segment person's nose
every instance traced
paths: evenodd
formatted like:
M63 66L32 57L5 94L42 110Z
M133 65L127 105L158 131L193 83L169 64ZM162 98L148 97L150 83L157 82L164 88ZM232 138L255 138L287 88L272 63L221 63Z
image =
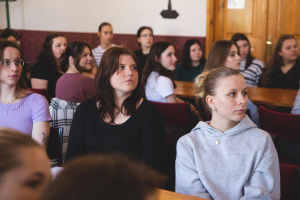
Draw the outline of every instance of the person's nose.
M12 61L11 64L10 68L12 71L16 71L18 67L16 65L14 61Z
M131 77L133 74L132 70L129 66L129 68L127 68L126 73L127 76Z
M236 58L239 62L241 59L241 57L237 54L236 53Z
M246 95L240 94L242 95L239 95L238 103L241 105L244 105L247 101L247 95Z
M173 62L176 62L177 60L176 56L174 54L173 56Z

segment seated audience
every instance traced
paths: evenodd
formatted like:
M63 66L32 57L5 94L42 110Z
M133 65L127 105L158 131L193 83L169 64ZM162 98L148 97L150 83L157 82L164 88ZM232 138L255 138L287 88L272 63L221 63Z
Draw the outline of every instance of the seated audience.
M86 153L105 152L114 151L123 153L131 157L136 157L155 169L161 169L165 135L163 123L159 113L155 106L144 98L144 92L140 81L141 73L136 56L127 47L113 47L104 52L96 77L96 82L95 86L96 90L94 97L80 104L75 113L70 130L69 142L66 155L66 162L72 158Z
M69 44L63 57L61 64L61 69L64 73L58 80L56 86L56 94L55 96L59 99L72 102L82 102L93 95L95 91L94 79L82 75L83 72L87 72L91 73L94 67L93 64L93 55L90 46L85 43L76 41Z
M86 157L78 158L66 164L65 168L57 177L43 196L42 200L55 200L59 199L78 200L84 199L93 200L105 199L106 200L152 200L156 199L155 194L155 188L160 186L164 180L163 176L146 166L132 161L121 155L115 154L108 154L106 155L90 155Z
M50 164L49 159L44 148L29 137L19 132L12 130L13 129L0 128L0 198L4 200L19 200L23 199L38 200L48 186L51 180Z
M20 36L17 32L17 31L14 30L9 28L4 29L1 33L0 36L1 39L6 39L10 41L15 42L19 45L20 45ZM23 67L23 71L22 76L24 76L24 79L26 83L27 87L31 87L31 83L29 79L28 77L27 79L27 72L29 77L29 75L25 59L23 58L21 58L25 61L25 65Z
M195 83L199 90L198 95L205 100L205 104L212 114L212 118L210 122L199 122L197 126L188 134L180 138L177 144L176 169L176 192L200 197L210 199L280 199L280 177L278 156L272 140L268 133L258 128L249 118L245 113L248 101L247 96L247 87L244 78L237 70L224 67L220 67L209 71L204 72L196 78Z
M204 57L201 43L197 40L195 39L191 39L186 42L184 46L183 53L182 63L177 65L175 71L175 78L173 79L180 81L184 81L193 82L195 78L196 77L200 74L202 73L206 61Z
M0 85L0 126L12 128L22 132L30 136L39 143L46 145L49 137L50 129L49 121L51 120L49 112L49 106L47 100L41 95L29 92L25 83L23 75L21 77L22 70L22 66L24 66L24 60L21 59L20 48L16 43L6 40L0 40L0 78L1 76Z
M148 59L145 68L143 72L142 85L145 89L146 96L148 100L156 102L169 103L180 103L184 101L175 96L174 87L175 83L173 81L173 71L175 70L175 66L177 59L175 55L175 50L173 46L168 42L164 41L160 41L153 44L150 50ZM200 121L201 119L199 113L191 103L191 111Z
M49 99L55 97L55 90L57 81L62 75L60 67L60 59L62 54L64 53L67 46L67 40L62 34L58 33L52 33L46 37L43 44L42 51L37 57L37 63L33 65L30 76L31 80L32 88L41 89L47 89L49 94Z
M97 67L99 67L102 56L105 51L110 48L117 45L112 43L113 35L113 29L110 23L106 22L104 22L100 24L97 34L100 40L100 45L92 50L93 53Z
M207 61L205 67L204 71L209 71L213 69L221 67L225 67L234 69L239 70L240 68L240 63L241 57L239 56L239 52L238 47L236 43L232 41L222 40L224 41L216 41L212 46L209 52ZM251 118L254 123L260 128L260 120L257 106L254 104L248 99L247 109L249 109L251 114ZM204 98L203 101L205 101Z
M237 33L232 36L231 41L235 42L238 46L240 54L241 59L240 64L240 70L239 68L240 73L244 76L247 86L256 87L257 87L258 82L261 75L264 67L264 63L260 60L256 58L251 55L251 47L250 43L248 39L245 34L239 33Z
M268 64L263 73L259 82L259 87L275 88L294 89L299 90L300 66L299 48L297 42L294 36L290 35L284 35L279 38L273 51L273 53Z
M144 68L149 54L150 49L153 43L153 31L151 27L150 27L142 26L144 27L140 27L137 33L137 40L138 44L142 49L134 52L138 60L141 67L141 71L143 71Z
M292 109L291 113L294 114L300 114L300 91L299 89L295 100L293 104L294 106Z

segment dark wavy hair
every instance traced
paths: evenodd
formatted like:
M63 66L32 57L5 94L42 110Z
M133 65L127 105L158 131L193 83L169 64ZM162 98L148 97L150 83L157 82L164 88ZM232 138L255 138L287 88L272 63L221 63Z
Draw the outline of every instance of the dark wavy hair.
M233 35L231 39L231 41L236 42L240 41L241 40L246 40L248 44L249 48L249 51L246 57L246 64L245 69L246 69L252 64L253 60L255 57L254 58L251 54L251 45L246 35L245 35L241 33L237 33Z
M69 66L69 57L72 56L75 62L74 64L76 69L80 72L78 73L82 73L86 71L84 68L79 65L79 63L82 57L84 50L85 47L89 48L90 51L93 58L93 56L92 51L90 45L86 43L77 41L75 41L70 43L69 43L63 56L62 59L60 69L61 67L61 71L65 72L68 70Z
M280 69L282 65L283 66L284 66L284 62L282 56L279 55L280 50L281 51L284 41L289 39L293 39L297 42L296 38L292 35L282 35L278 40L273 50L272 56L271 57L268 63L266 68L263 69L263 73L261 76L260 80L261 84L259 85L264 86L266 86L270 80L269 79L269 74L275 69ZM298 56L296 60L296 62L300 63L300 57Z
M183 51L182 66L185 68L191 68L192 66L192 61L190 57L190 47L195 44L198 44L200 47L202 51L203 52L203 48L200 42L196 39L190 39L188 40L187 40L184 46ZM203 54L202 55L202 56L200 60L200 61L199 65L204 67L205 65L206 60L205 59Z
M146 86L148 78L153 71L157 72L158 74L169 78L172 80L173 80L173 72L169 70L162 66L162 64L158 61L161 57L162 53L170 46L174 46L172 44L166 41L161 41L154 43L151 47L146 64L143 72L142 83L143 88Z
M145 93L143 88L141 85L141 70L137 58L133 52L129 48L122 46L118 46L116 47L112 47L105 52L102 57L95 79L95 101L99 104L98 111L102 119L104 119L106 115L109 115L111 119L110 123L114 125L115 114L114 109L118 108L121 113L132 116L137 113L137 106L141 99L141 98L145 98ZM131 95L124 100L120 108L116 106L114 98L114 89L110 83L110 79L113 75L119 68L119 59L121 55L130 55L136 63L139 77L138 78L138 82L137 87L133 90Z
M239 49L236 43L232 41L226 40L218 40L220 41L216 41L212 46L209 52L207 60L205 66L204 71L209 71L216 68L223 67L230 52L230 49L234 44L237 48L239 54Z
M58 33L52 33L46 37L43 43L42 51L41 51L37 57L37 61L40 63L45 63L49 64L46 66L50 66L52 70L59 69L59 63L57 62L52 50L53 40L55 38L60 37L64 37L62 34Z
M140 38L141 36L142 31L146 29L150 30L152 35L153 35L153 31L151 27L143 26L139 28L137 32L137 36L136 34L137 38ZM142 43L138 42L138 45L141 46L141 44Z
M21 58L21 50L18 44L14 42L10 41L9 41L6 39L0 39L0 61L4 60L3 59L3 55L5 48L10 47L16 48L19 52ZM25 77L26 77L24 73L25 73L23 67L21 73L22 73L19 80L16 85L16 88L17 98L20 98L19 94L21 89L28 89L26 84L24 76ZM1 85L1 81L0 79L0 83ZM24 64L25 66L25 63Z
M13 29L7 28L3 30L0 35L0 38L6 39L11 36L12 36L18 41L20 39L20 35Z

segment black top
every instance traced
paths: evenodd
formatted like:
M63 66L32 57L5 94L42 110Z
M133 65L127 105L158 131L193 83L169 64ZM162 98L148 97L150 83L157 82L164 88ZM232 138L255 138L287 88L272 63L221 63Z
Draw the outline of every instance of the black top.
M30 73L30 77L31 79L33 78L47 80L48 82L47 91L48 89L49 97L50 99L54 97L55 97L55 93L56 85L57 81L62 75L56 68L54 69L49 66L49 64L45 63L37 63L33 65L33 66Z
M165 132L163 123L159 113L155 106L145 99L138 108L138 114L135 116L131 116L125 123L118 125L111 125L104 122L100 116L97 110L95 99L92 98L79 105L74 116L70 130L68 147L66 154L66 161L82 154L100 152L110 152L114 151L123 153L128 156L140 159L150 166L161 171L164 148Z
M294 89L298 90L299 89L300 69L300 62L298 61L297 60L295 64L285 75L280 68L278 69L272 69L274 70L270 72L268 76L268 83L263 87L272 88L279 88L290 89ZM263 86L260 82L259 85L259 86Z
M144 68L149 54L143 54L142 50L138 50L134 52L138 60L141 67L141 70L145 69Z

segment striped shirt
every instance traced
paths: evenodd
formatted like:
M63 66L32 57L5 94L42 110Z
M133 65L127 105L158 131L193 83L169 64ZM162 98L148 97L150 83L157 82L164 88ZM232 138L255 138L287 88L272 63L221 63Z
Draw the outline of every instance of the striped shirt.
M96 63L98 69L99 67L100 63L103 53L108 49L102 49L100 45L99 46L93 49L92 52L94 56ZM113 44L112 47L117 46L116 44Z
M246 62L241 62L240 64L240 68L239 72L244 76L247 86L253 87L257 87L258 82L260 77L262 73L262 69L266 66L265 65L261 60L254 58L251 65L246 69L245 70Z

